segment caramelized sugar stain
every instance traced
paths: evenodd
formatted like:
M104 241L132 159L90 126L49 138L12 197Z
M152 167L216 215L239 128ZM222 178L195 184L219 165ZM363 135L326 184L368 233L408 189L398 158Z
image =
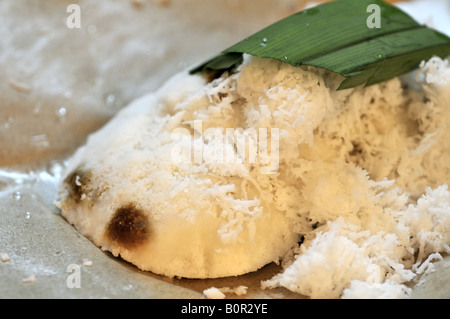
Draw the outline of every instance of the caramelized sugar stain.
M125 248L130 249L140 245L148 239L150 235L150 225L146 215L142 210L137 208L133 203L129 203L118 208L114 213L106 228L106 234L109 239L115 243Z
M91 172L82 168L82 166L79 166L64 179L64 183L67 185L68 193L68 199L75 203L79 203L83 198L86 194L90 184L91 180Z

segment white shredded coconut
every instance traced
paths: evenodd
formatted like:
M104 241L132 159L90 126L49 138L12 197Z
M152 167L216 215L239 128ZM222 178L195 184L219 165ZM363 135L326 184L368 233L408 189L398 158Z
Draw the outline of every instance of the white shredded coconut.
M245 295L247 292L248 287L247 286L239 285L241 286L233 287L223 287L219 288L213 287L207 289L203 291L203 294L209 299L223 299L227 296L224 294L230 294L228 293L239 295L237 296Z
M212 288L205 289L203 292L206 298L211 299L223 299L225 298L225 294L219 289L215 287L210 287Z
M239 285L241 286L233 287L222 287L218 289L223 293L230 293L238 295L238 296L245 295L247 292L248 287L247 286Z
M412 291L404 285L417 276L434 270L433 261L442 259L441 253L450 253L450 193L447 186L450 176L450 146L448 142L450 131L450 68L447 60L434 58L422 64L424 96L411 90L402 90L400 81L396 79L362 90L358 88L349 93L343 92L329 92L335 102L321 102L310 112L315 112L313 117L322 120L309 131L314 133L312 147L304 147L291 162L296 164L292 172L302 181L299 211L319 225L316 229L304 232L305 240L283 272L261 283L263 288L284 287L292 291L314 298L406 298ZM342 97L346 98L345 109L339 109ZM327 117L319 108L327 108ZM299 141L296 135L292 140ZM302 137L308 136L303 132Z

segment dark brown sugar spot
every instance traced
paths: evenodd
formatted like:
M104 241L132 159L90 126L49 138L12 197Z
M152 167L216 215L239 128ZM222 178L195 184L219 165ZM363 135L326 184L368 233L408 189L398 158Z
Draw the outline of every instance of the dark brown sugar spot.
M133 204L129 203L117 209L108 224L106 230L106 234L109 238L109 239L123 247L129 249L139 245L146 241L150 234L150 226L147 217L143 211L139 209Z
M91 181L91 175L90 171L85 170L79 166L67 176L64 180L64 182L67 186L69 199L78 204L82 199L88 188Z

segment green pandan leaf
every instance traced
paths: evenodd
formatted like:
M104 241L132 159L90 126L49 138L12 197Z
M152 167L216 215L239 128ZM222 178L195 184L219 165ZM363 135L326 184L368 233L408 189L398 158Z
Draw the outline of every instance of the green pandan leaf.
M363 84L367 86L385 81L416 69L422 60L427 60L433 56L445 57L450 55L450 38L439 32L419 24L412 18L398 8L381 0L335 0L292 15L269 26L228 48L218 55L192 70L191 73L207 70L221 71L233 68L240 64L244 53L259 57L276 59L294 66L310 65L327 69L340 74L346 78L337 89L351 88ZM375 24L377 17L379 24Z

